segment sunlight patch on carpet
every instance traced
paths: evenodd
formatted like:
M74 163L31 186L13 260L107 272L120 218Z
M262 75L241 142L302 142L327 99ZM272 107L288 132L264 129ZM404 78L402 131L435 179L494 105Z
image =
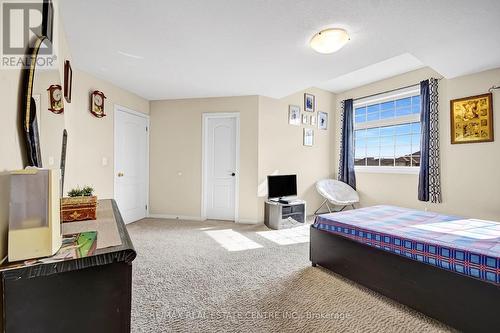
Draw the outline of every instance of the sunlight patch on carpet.
M231 229L226 229L224 230L219 230L203 231L228 251L240 251L259 248L264 247L239 233L234 231Z
M278 230L255 232L259 235L277 244L282 245L288 245L292 244L305 243L309 242L310 236L310 225L306 225L287 229Z

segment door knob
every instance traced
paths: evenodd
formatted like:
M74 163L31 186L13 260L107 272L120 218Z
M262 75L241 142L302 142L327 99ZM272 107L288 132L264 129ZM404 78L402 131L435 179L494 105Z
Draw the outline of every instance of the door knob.
M237 175L233 172L232 174L231 172L231 176L235 177L233 176Z
M124 173L123 172L119 172L118 175L118 177L123 177L124 175Z

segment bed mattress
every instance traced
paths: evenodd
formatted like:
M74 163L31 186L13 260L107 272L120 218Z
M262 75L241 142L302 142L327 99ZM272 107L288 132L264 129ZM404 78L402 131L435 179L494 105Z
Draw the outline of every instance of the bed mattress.
M383 205L317 216L313 227L354 240L354 241L444 269L495 284L500 285L500 222L471 219L466 219L459 217Z

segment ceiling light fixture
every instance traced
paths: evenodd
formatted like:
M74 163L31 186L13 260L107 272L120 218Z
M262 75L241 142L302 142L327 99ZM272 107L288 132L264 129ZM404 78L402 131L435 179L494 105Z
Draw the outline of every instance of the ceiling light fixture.
M311 48L320 53L325 54L330 54L335 52L342 48L350 39L348 33L344 29L336 28L329 28L321 31L313 36L310 42Z

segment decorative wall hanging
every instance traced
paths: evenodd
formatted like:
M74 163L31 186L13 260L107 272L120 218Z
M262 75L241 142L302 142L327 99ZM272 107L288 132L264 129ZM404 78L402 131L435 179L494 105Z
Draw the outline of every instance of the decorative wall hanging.
M311 94L305 93L304 96L304 111L310 112L314 112L315 110L315 96Z
M451 144L466 143L489 142L494 141L493 124L492 92L484 94L452 100L450 102L451 134Z
M289 124L298 126L299 125L300 125L301 118L300 117L300 107L295 105L289 105L289 111L288 120Z
M304 114L302 114L302 124L307 125L308 123L308 119L309 121L308 115Z
M328 113L319 111L321 112L318 112L318 128L322 130L327 130L328 128Z
M62 98L62 89L60 85L52 85L47 89L48 93L48 97L49 105L48 110L56 114L59 114L64 112L64 106Z
M24 148L26 160L25 165L26 166L42 167L42 163L39 132L38 120L39 116L37 111L37 107L33 92L33 86L38 55L40 48L46 37L37 37L33 48L28 51L27 57L30 61L28 70L22 72L23 94L20 119L22 123L22 127L24 136Z
M70 63L71 62L67 60L65 61L64 70L64 96L67 102L71 104L72 84L72 69Z
M488 92L492 93L493 92L495 91L493 90L499 90L500 88L500 86L498 85L494 85L488 89Z
M316 114L315 116L314 114L310 116L310 125L315 126L316 124Z
M306 146L313 146L314 142L314 130L310 128L304 128L303 131L303 145Z
M53 27L54 13L53 4L51 0L45 0L43 1L42 12L42 19L41 32L41 36L45 36L49 40L53 41Z
M95 116L99 118L106 116L104 108L104 100L106 97L102 92L98 91L94 91L91 95L91 108L90 112Z

